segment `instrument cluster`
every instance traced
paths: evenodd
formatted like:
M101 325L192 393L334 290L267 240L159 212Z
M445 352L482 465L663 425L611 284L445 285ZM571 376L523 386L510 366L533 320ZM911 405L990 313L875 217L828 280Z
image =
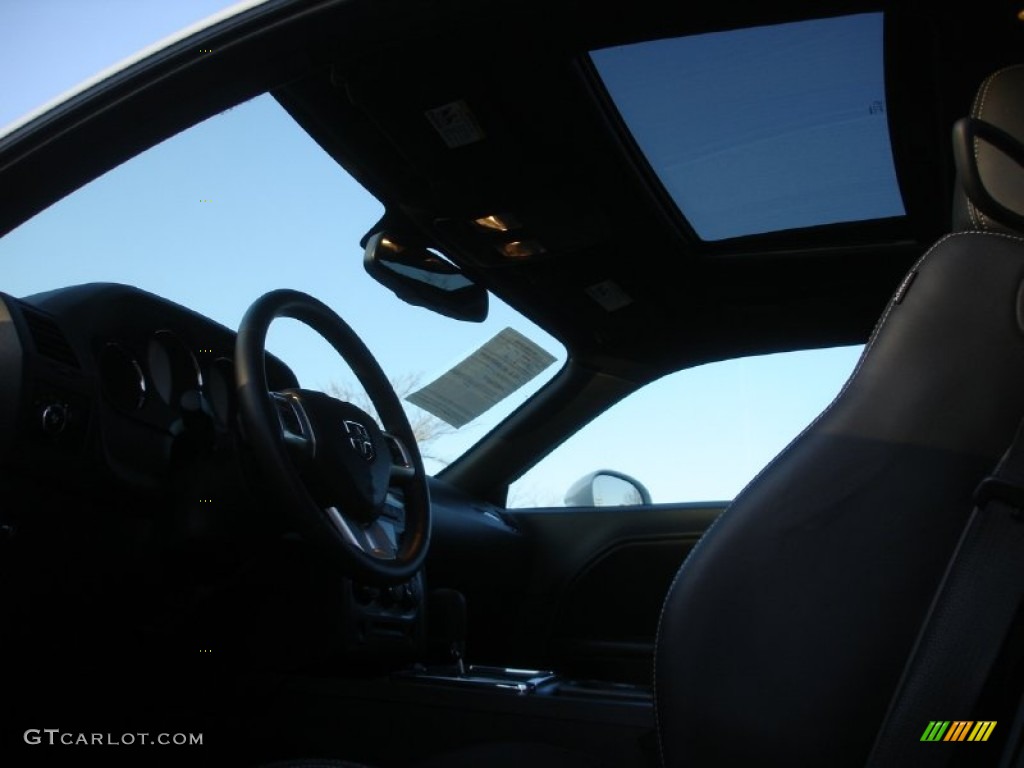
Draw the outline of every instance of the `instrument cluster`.
M150 334L140 342L109 340L103 343L98 354L98 366L102 392L107 403L121 413L146 422L166 422L168 417L207 413L218 427L227 428L234 417L235 402L234 365L226 350L209 347L192 347L174 330L160 329Z

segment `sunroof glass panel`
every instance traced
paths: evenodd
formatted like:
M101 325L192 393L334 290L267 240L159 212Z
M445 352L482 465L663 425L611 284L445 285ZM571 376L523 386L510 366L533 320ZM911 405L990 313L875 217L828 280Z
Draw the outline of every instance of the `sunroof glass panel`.
M902 216L905 212L894 169L886 113L883 62L883 21L881 13L863 14L659 40L592 51L590 55L605 86L635 140L672 199L702 239L715 240L822 225Z

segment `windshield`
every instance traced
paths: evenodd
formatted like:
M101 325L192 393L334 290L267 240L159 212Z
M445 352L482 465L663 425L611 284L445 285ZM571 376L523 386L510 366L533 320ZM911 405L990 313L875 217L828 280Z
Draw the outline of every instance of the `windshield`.
M384 208L303 132L272 97L264 95L199 124L118 167L31 219L0 241L1 291L19 297L73 284L102 281L126 283L170 299L234 329L253 300L276 288L293 288L310 294L330 305L359 334L394 383L416 430L428 471L437 472L461 454L557 372L566 355L560 343L491 295L489 318L483 323L461 323L403 302L365 273L360 238L381 216ZM438 401L419 392L490 341L511 336L508 328L539 347L532 368L542 372L467 424L436 405L429 407L456 426L404 400L410 396L423 406ZM351 372L326 342L299 322L283 319L272 325L266 347L292 368L303 387L331 392L364 406L363 393Z

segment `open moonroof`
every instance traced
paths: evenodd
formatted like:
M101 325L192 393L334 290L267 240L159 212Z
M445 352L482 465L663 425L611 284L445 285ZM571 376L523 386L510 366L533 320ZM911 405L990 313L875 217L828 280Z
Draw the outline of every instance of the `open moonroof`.
M641 151L680 211L702 240L716 240L815 226L902 216L905 212L894 169L886 113L883 58L883 21L881 13L870 13L658 40L591 51L590 55L605 86Z

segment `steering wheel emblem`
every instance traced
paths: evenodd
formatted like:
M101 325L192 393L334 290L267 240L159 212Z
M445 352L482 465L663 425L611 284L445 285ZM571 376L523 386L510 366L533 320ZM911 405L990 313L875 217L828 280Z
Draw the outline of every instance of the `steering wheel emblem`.
M368 462L372 462L375 457L375 449L369 433L365 426L357 421L345 420L343 424L346 431L349 436L349 441L354 450L358 453Z

